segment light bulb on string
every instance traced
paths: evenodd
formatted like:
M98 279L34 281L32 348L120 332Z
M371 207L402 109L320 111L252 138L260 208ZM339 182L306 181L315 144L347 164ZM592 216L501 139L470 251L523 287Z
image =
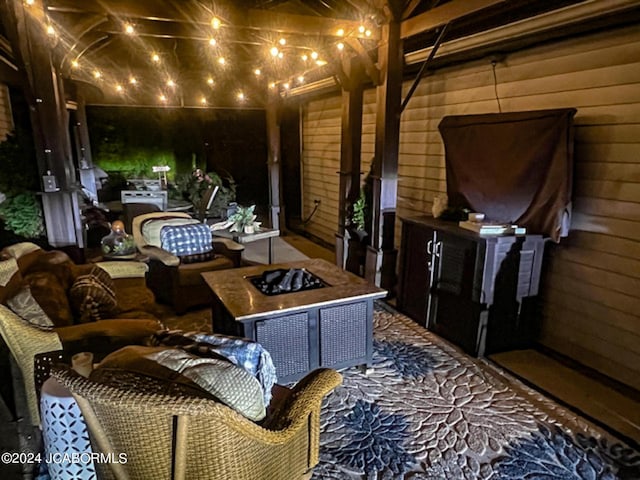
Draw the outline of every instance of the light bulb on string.
M279 53L279 49L275 46L274 46L270 49L270 53L273 57L277 57Z
M126 25L125 23L125 33L128 33L126 34L131 35L135 33L135 30L132 24L127 23Z
M46 29L47 34L50 36L55 36L56 33L54 28L52 25L48 25Z
M225 65L226 61L227 60L223 57L219 57L218 59L218 63L221 65Z
M212 37L213 38L210 38L208 42L210 46L215 46L217 43L216 39Z
M286 45L286 43L287 43L285 38L280 38L279 40L279 44L282 46Z
M214 84L214 79L212 77L208 77L207 80L207 84L211 86L215 85Z
M317 52L313 51L310 56L314 60L316 60L318 57L319 56Z
M171 88L175 88L176 87L176 83L171 79L168 79L166 83L167 86Z
M71 63L71 67L75 69L79 68L80 65L78 60L77 59L73 59Z
M345 33L344 29L340 28L341 29L338 29L336 33L338 34L336 35L343 37Z
M336 45L336 46L339 51L345 50L344 49L344 43L340 42Z
M245 100L245 96L243 92L238 92L237 94L237 98L239 101L243 101Z
M157 53L153 53L151 57L152 61L157 63L158 62L160 61L160 57Z
M132 85L136 85L137 83L137 79L135 77L131 76L129 79L129 83Z
M219 18L215 17L213 17L211 21L211 24L212 28L216 29L216 30L220 28L221 26L221 21Z
M207 104L207 99L203 96L204 97L201 97L199 101L201 102L199 103L206 106Z
M262 72L261 71L259 68L256 68L254 71L254 73L256 76L260 76Z
M122 93L124 89L122 85L121 84L117 84L115 85L115 89L118 93Z

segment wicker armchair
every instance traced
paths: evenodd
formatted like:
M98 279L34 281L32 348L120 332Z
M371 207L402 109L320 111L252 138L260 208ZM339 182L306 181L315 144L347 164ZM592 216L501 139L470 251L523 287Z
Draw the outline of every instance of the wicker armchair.
M34 359L36 355L54 351L63 350L69 355L83 351L93 351L98 359L114 350L133 343L140 343L163 326L151 312L144 318L120 318L54 328L49 331L40 330L30 325L4 305L0 304L0 335L11 353L22 375L29 417L33 425L40 425L38 398L34 381ZM114 281L119 296L127 296L129 303L148 304L153 302L153 295L146 288L144 282L147 265L136 262L103 262L95 264L105 269ZM36 255L43 250L37 246L26 241L3 249L1 253L5 256L20 259L29 255Z
M297 479L309 475L319 458L319 418L322 398L342 382L342 376L334 370L321 369L311 372L291 389L282 388L285 393L279 404L267 417L262 425L255 424L227 406L208 399L179 394L171 395L154 393L154 384L143 377L133 374L126 378L119 377L111 386L96 383L77 375L70 370L54 369L53 375L73 393L86 421L94 452L113 455L126 454L126 463L97 464L100 478L137 479L244 480L253 479L268 480Z

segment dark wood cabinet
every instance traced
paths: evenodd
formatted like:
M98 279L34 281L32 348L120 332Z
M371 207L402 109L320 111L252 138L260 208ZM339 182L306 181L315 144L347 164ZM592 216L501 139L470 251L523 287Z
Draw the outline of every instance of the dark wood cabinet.
M458 345L471 354L479 356L528 346L535 335L535 317L541 267L545 242L541 235L525 235L483 236L459 227L456 222L448 222L425 216L402 219L402 236L398 308L420 324Z

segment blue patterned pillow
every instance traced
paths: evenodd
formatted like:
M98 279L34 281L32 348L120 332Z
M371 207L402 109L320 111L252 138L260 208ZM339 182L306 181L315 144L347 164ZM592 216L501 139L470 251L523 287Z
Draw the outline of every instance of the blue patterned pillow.
M190 257L196 255L201 255L210 253L213 249L212 244L212 235L208 225L201 223L196 224L184 225L167 225L162 228L160 234L161 244L161 248L170 252L174 255L180 257Z

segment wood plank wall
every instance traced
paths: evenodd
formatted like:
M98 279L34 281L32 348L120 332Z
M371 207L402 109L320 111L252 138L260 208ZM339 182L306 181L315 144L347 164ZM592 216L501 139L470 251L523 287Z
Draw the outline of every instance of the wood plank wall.
M569 39L511 53L495 66L496 86L489 58L441 69L423 80L402 116L399 167L398 216L406 216L430 211L434 194L445 191L444 149L436 126L444 115L488 113L498 111L497 93L502 111L512 111L570 107L577 107L574 200L574 217L570 236L548 250L542 289L543 313L540 343L635 388L640 389L640 30L634 26ZM305 122L316 121L323 105L333 104L338 112L332 116L334 138L322 138L327 145L335 145L336 159L339 154L339 96L322 104L312 103L314 116L305 116ZM330 233L337 214L332 211L323 216L325 232ZM324 182L316 178L315 188L321 188ZM310 168L318 159L307 157ZM363 143L370 132L363 127ZM373 114L367 106L365 116ZM331 185L338 185L334 175ZM397 243L400 232L397 224Z
M10 102L9 91L8 87L6 85L0 84L0 141L5 140L7 133L12 131L14 127L11 108Z

